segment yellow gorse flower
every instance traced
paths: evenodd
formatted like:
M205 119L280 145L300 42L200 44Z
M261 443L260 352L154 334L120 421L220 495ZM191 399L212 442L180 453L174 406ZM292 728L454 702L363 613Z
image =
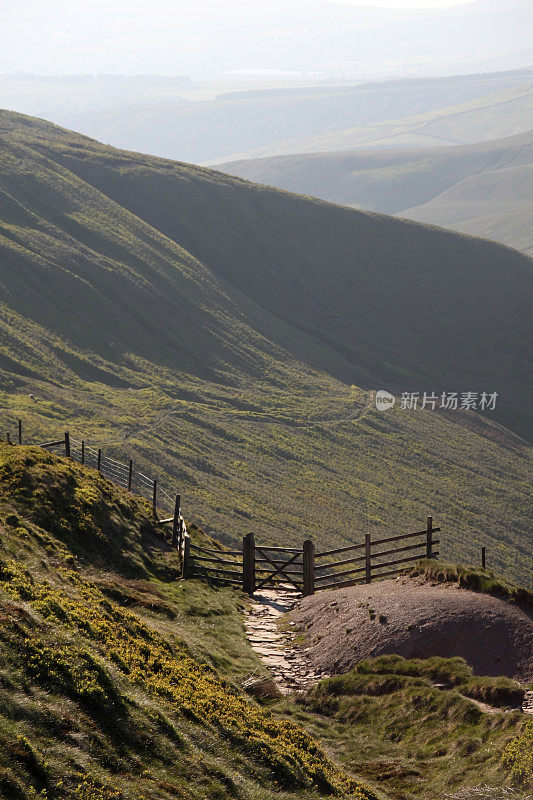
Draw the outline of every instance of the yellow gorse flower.
M11 595L26 601L46 619L54 620L74 630L98 648L101 654L116 664L126 680L169 703L184 716L216 727L228 738L270 766L284 782L305 786L314 785L333 794L347 794L358 800L372 800L376 797L371 791L350 779L330 762L313 739L300 728L288 721L278 720L219 679L208 667L195 660L184 646L171 646L155 631L133 614L113 604L91 583L74 571L63 567L58 570L66 588L53 585L48 581L34 582L29 574L13 561L0 563L0 586ZM27 643L27 667L35 674L62 681L82 701L97 703L113 702L101 680L90 653L78 654L76 667L69 665L67 652L58 647L50 647L36 637ZM77 795L84 800L95 800L103 796L88 790Z

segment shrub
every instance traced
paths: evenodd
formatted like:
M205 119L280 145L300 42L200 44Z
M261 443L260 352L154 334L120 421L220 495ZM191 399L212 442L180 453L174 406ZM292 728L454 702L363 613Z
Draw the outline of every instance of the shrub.
M16 562L3 564L1 588L18 598L24 592L28 601L46 618L56 617L54 609L58 603L64 612L66 623L76 634L97 647L104 657L111 658L123 668L123 679L167 703L187 719L194 719L219 730L226 738L260 759L289 786L315 786L330 793L353 792L355 797L373 799L374 795L337 769L308 734L292 723L276 719L272 715L222 683L210 669L199 662L182 646L171 647L156 630L149 627L130 612L112 605L95 586L65 567L59 568L59 575L68 585L69 593L45 581L33 583ZM78 645L70 651L66 646L53 647L37 636L25 642L27 669L39 680L57 683L75 698L99 710L106 708L114 698L112 685L102 665L86 650Z
M510 777L514 785L525 788L533 788L533 720L529 720L525 725L523 730L520 735L513 740L505 749L502 758L502 764L510 772Z

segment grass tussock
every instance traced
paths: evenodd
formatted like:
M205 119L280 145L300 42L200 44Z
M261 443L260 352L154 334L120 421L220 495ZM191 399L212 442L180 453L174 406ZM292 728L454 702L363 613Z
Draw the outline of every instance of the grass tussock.
M414 577L422 577L429 581L444 583L456 583L460 586L469 590L493 595L509 600L515 601L528 606L533 606L533 592L527 588L516 585L500 576L496 576L493 571L449 562L423 559L408 571Z
M307 726L323 739L349 769L378 784L393 797L411 798L442 797L446 791L467 791L480 786L479 775L488 786L505 787L526 771L530 733L523 715L515 709L524 692L518 684L507 679L474 677L466 663L458 658L405 659L394 654L363 661L348 673L323 680L298 700L294 713L306 719ZM496 707L488 714L468 699L494 700Z

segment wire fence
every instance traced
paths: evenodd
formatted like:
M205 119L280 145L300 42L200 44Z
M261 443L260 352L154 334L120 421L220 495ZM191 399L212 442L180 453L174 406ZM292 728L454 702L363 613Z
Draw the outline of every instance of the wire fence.
M70 457L88 466L96 469L103 475L121 487L152 501L156 492L156 504L159 497L159 506L166 505L170 511L174 501L169 494L163 491L161 487L157 490L157 480L134 468L134 464L132 460L126 463L116 460L100 449L90 445L84 441L70 437ZM168 501L164 504L160 501Z

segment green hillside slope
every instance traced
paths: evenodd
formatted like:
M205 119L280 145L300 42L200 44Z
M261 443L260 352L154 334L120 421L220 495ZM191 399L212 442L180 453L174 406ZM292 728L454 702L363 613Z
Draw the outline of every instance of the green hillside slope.
M413 115L411 111L401 117L392 116L381 122L358 125L324 133L285 138L280 142L254 148L243 154L235 153L234 158L226 157L208 163L224 164L237 158L250 157L257 158L283 155L338 151L372 147L383 149L446 146L482 142L528 132L531 128L533 105L533 82L526 79L514 87L488 93L463 102L457 96L449 105L441 105L433 110Z
M448 792L479 786L479 773L491 787L509 786L527 787L531 771L526 754L531 727L514 707L525 690L511 679L474 677L462 658L405 660L393 655L363 661L351 672L317 683L311 691L259 703L243 693L247 677L269 674L246 639L242 616L248 599L235 588L215 586L199 580L178 580L177 554L160 538L148 504L111 484L94 471L36 448L0 446L0 794L7 800L245 800L316 800L329 797L364 800L447 796ZM188 526L196 545L218 547L202 530ZM439 562L426 562L427 569L440 570ZM494 706L476 708L476 698Z
M390 150L374 149L286 156L236 162L223 166L228 172L247 179L350 206L396 214L412 219L490 238L529 252L533 245L530 232L533 227L533 191L530 173L533 163L533 134L529 132L513 137L471 145L420 149Z
M425 204L404 210L401 215L407 218L439 225L455 230L482 236L510 245L533 255L533 163L518 166L513 166L488 171L463 179ZM533 145L530 149L533 158Z
M115 150L40 121L4 112L0 118L2 165L0 284L2 288L0 401L5 429L19 415L29 436L50 436L66 427L123 458L131 454L142 468L156 470L167 489L181 490L188 512L228 542L251 530L271 542L325 537L329 543L359 539L364 531L411 528L430 511L448 530L443 556L475 560L486 543L494 566L523 582L528 582L527 463L523 442L495 423L471 414L400 410L381 414L372 407L368 389L382 385L407 391L498 391L497 418L525 431L529 423L528 387L523 373L531 260L500 246L377 215L365 214L265 189L209 171Z
M149 509L92 472L33 448L13 448L0 444L0 598L1 630L0 793L2 798L24 800L132 800L268 798L274 790L281 798L315 798L320 795L375 800L376 795L337 768L303 729L264 710L219 673L190 644L182 617L193 616L206 628L210 615L208 591L201 612L194 606L194 586L176 585L176 558L158 542ZM219 607L217 625L222 642L233 621Z

